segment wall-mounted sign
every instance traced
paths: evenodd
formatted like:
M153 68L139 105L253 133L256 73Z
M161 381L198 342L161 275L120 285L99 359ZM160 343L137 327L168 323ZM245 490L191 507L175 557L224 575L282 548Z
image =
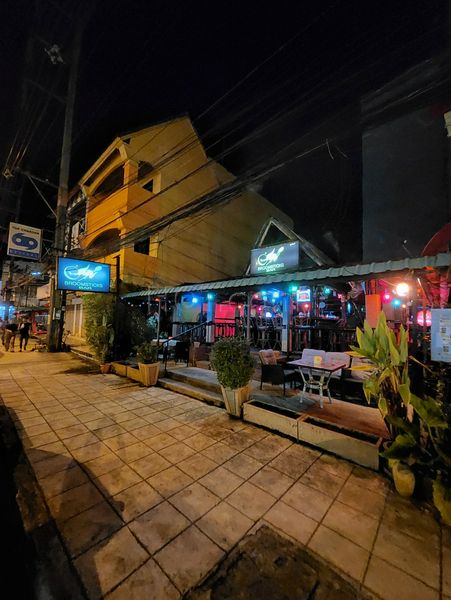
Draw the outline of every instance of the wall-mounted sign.
M310 302L311 300L311 292L310 288L302 288L298 290L297 291L297 298L296 298L298 303L305 302Z
M451 362L451 309L434 309L431 311L432 315L431 324L431 359L435 361Z
M33 260L40 260L42 235L42 230L32 227L11 222L9 228L9 232L7 252L8 255L26 258Z
M69 258L58 257L57 274L57 289L64 290L91 292L101 292L105 293L110 291L110 265L106 264Z
M294 242L289 242L269 247L253 249L251 252L251 275L269 274L298 268L299 264L299 241Z

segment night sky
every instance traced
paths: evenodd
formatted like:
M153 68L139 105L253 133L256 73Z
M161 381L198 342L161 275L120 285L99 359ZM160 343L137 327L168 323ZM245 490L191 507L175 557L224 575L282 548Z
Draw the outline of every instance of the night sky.
M44 50L56 42L66 63L70 60L70 45L77 16L92 10L83 40L74 129L71 183L76 181L118 133L135 130L181 114L190 114L210 156L217 158L237 176L249 169L262 170L275 162L287 161L287 166L261 182L260 191L295 219L296 229L341 261L357 259L360 249L357 231L360 222L361 170L359 104L361 94L371 91L410 66L446 50L449 26L446 2L425 0L367 2L346 0L325 2L188 1L178 2L129 0L125 2L100 0L96 2L45 0L10 0L3 3L0 39L2 83L0 113L0 158L3 170L10 163L57 184L63 121L63 104L41 91L47 89L57 96L64 96L68 64L52 64ZM24 184L20 222L52 229L49 211L28 182ZM19 174L0 182L0 222L4 227L11 217L24 177ZM330 144L302 159L292 158L328 139ZM56 205L55 191L51 187L40 186L51 205ZM13 156L22 156L16 164Z

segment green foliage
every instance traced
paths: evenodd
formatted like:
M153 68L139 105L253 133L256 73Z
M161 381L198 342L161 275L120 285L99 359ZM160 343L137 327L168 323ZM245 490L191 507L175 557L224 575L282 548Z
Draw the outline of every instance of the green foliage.
M398 460L420 469L426 469L434 478L433 497L434 503L446 524L451 524L451 479L450 422L446 415L443 400L429 397L420 398L411 392L408 370L408 344L407 333L402 326L398 343L393 332L388 328L383 311L373 332L366 322L363 330L357 330L357 339L359 346L353 348L352 355L368 358L373 364L373 371L370 377L363 383L365 395L368 402L375 398L392 435L393 441L390 446L382 455L387 459Z
M85 322L86 340L93 350L96 357L100 363L104 363L112 359L114 344L115 334L113 326L114 310L114 297L110 294L91 294L83 296L83 302L85 313Z
M395 334L387 325L385 314L381 312L375 329L373 330L365 320L364 330L357 329L357 337L358 347L353 347L352 355L367 359L372 363L368 365L358 365L352 369L371 370L369 378L363 381L363 390L369 404L373 399L377 404L382 415L386 421L394 438L396 434L396 425L386 417L405 416L405 407L410 403L410 383L408 375L408 348L406 331L401 326L399 344L396 340Z
M240 338L230 337L218 340L213 346L211 356L211 362L212 368L216 371L219 383L225 388L236 389L246 386L249 382L251 378L254 366L249 347L246 341Z
M148 364L154 363L158 362L158 350L157 346L153 346L151 342L144 342L139 345L136 349L137 358L139 363Z

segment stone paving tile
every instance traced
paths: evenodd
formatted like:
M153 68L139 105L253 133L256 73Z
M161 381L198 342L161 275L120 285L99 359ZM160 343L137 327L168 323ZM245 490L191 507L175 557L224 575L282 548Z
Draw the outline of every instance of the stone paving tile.
M255 521L257 521L275 502L275 498L268 493L248 482L245 482L227 498L227 502L239 510L244 514Z
M139 441L133 434L127 432L115 436L111 438L104 440L104 442L112 451L117 450L136 443Z
M90 600L99 599L115 587L139 567L148 560L149 556L128 529L124 527L105 541L98 544L83 554L75 560L75 565L81 576Z
M158 433L158 434L144 440L144 443L151 448L156 451L160 451L160 450L177 442L178 440L173 437L172 434L166 433Z
M133 470L129 467L125 465L100 476L94 480L95 485L104 493L112 496L124 490L141 481L142 481L141 477Z
M83 463L83 467L93 479L120 467L124 465L124 462L117 456L113 452L109 451L108 452L98 457Z
M191 437L197 433L195 429L187 425L182 425L178 427L171 430L171 434L170 435L177 440L182 441L186 440L187 438Z
M321 464L317 467L318 462L315 462L300 479L300 482L326 494L335 497L343 486L345 482L345 480L330 473L324 470Z
M74 457L78 462L83 463L99 457L110 453L109 449L103 442L99 442L75 449L70 451Z
M72 467L48 476L40 480L39 483L44 494L47 499L62 493L63 492L88 482L88 477L82 469L74 463Z
M244 454L238 454L233 457L223 464L224 468L225 468L245 479L249 478L262 468L262 463L255 459L251 457Z
M185 443L196 451L201 451L216 443L216 440L207 436L202 433L198 433L185 439Z
M226 502L222 501L195 523L204 533L223 549L227 551L237 543L247 532L255 522L233 507Z
M208 447L201 451L201 454L206 457L218 464L222 464L238 453L238 451L220 442L215 442L214 444Z
M153 600L177 600L181 597L177 589L153 559L150 559L134 573L131 575L112 592L108 596L108 600L142 600L146 599Z
M377 595L385 600L439 600L439 592L426 585L422 582L374 555L370 559L368 569L364 581L364 586Z
M217 464L211 460L200 454L195 454L179 463L178 462L178 467L194 479L198 479L217 468Z
M92 433L89 432L78 435L69 438L64 442L68 449L72 451L76 449L85 447L92 444L99 442L99 438Z
M104 440L114 437L127 432L124 428L117 424L113 424L106 427L103 427L99 429L95 429L93 432L99 439Z
M374 542L379 522L375 519L340 502L336 501L332 505L322 522L324 525L366 549L371 550Z
M328 528L323 525L320 525L309 542L308 547L322 557L329 561L348 575L360 582L363 580L370 553L362 547L357 545Z
M156 554L155 559L176 585L180 592L184 593L195 585L208 574L224 555L221 549L210 540L200 531L193 525L182 533L158 553Z
M143 426L143 422L142 418L138 417L133 417L133 415L130 416L133 418L129 418L125 420L117 421L125 430L132 433L134 430L139 429ZM119 418L119 419L123 419L123 413L118 414ZM113 420L115 420L114 418L113 416Z
M279 500L264 516L264 521L275 528L305 545L307 544L318 525L316 521L297 511L295 509Z
M421 510L415 506L407 499L401 497L397 494L393 492L389 492L386 502L382 518L382 522L386 527L391 528L411 536L420 541L424 539L434 540L437 545L439 544L440 529L439 525L431 513L426 510Z
M388 481L380 475L375 473L372 471L356 466L353 470L349 479L349 482L353 484L361 487L367 490L379 493L385 496L390 486Z
M138 443L116 450L116 453L124 462L129 463L133 462L148 455L153 453L153 450L149 446L142 442L138 442Z
M53 455L46 452L46 455L43 460L33 464L33 469L38 480L46 477L52 474L61 472L71 468L75 465L75 463L72 458L64 455L56 454Z
M379 557L411 575L421 580L432 588L439 589L440 564L439 559L440 556L438 544L432 539L426 538L422 540L418 540L399 531L389 528L382 524L379 529L373 551L374 555Z
M110 536L116 531L122 527L122 521L109 505L106 501L102 501L89 509L69 519L63 523L59 524L59 529L64 539L66 545L71 555L76 556L87 550L94 545L104 539Z
M151 554L155 553L190 525L190 521L177 510L167 502L163 502L140 516L129 524L130 529Z
M59 521L64 521L80 513L103 500L102 496L98 490L90 481L81 485L66 491L49 499L47 503L53 518Z
M265 466L252 477L248 481L264 490L276 498L280 498L294 482L294 480L286 475L269 466Z
M332 455L322 454L319 458L315 463L315 465L321 465L322 469L338 477L345 479L347 479L353 470L353 465L347 462Z
M330 496L326 495L321 492L299 482L294 484L281 499L298 511L319 522L324 516L331 504L333 500Z
M176 464L182 461L196 453L194 449L182 442L176 442L176 443L166 447L159 450L159 454L171 462L171 463Z
M311 463L307 462L306 460L286 451L281 454L269 463L269 466L294 479L297 479L307 471Z
M362 487L352 482L349 478L339 493L337 497L338 500L358 510L376 518L380 518L384 508L385 502L385 496Z
M152 437L159 434L160 430L155 426L151 424L144 424L142 420L142 426L133 430L132 434L137 438L142 441Z
M217 504L220 502L220 498L195 481L193 484L187 487L170 498L170 503L176 507L181 512L193 522L197 520Z
M171 463L163 457L154 452L146 456L130 463L131 468L133 468L139 475L145 479L171 466Z
M240 485L242 484L244 480L230 471L220 466L203 477L198 482L207 488L221 498L226 497Z
M163 497L146 482L140 482L120 492L111 498L107 499L125 522L129 522L163 501Z
M82 434L87 433L87 429L84 425L79 423L68 427L54 429L59 438L62 440Z
M28 436L23 440L23 444L24 448L34 448L32 447L38 448L46 445L53 442L58 441L57 435L52 431L43 433L29 437Z
M171 496L179 491L193 482L192 478L175 466L171 466L171 467L160 472L154 475L147 480L149 484L159 492L162 496L167 497Z

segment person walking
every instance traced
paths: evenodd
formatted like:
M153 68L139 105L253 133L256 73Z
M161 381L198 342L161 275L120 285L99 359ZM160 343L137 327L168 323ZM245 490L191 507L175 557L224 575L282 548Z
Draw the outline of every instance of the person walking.
M19 351L22 352L22 345L25 352L28 343L30 332L31 324L28 318L25 318L22 322L19 327L19 333L20 337L19 344Z
M5 332L4 346L6 351L9 351L11 345L11 352L14 352L14 346L16 335L17 335L18 327L17 323L16 324L15 319L6 325Z
M0 318L0 335L2 344L4 345L6 326L6 321Z

